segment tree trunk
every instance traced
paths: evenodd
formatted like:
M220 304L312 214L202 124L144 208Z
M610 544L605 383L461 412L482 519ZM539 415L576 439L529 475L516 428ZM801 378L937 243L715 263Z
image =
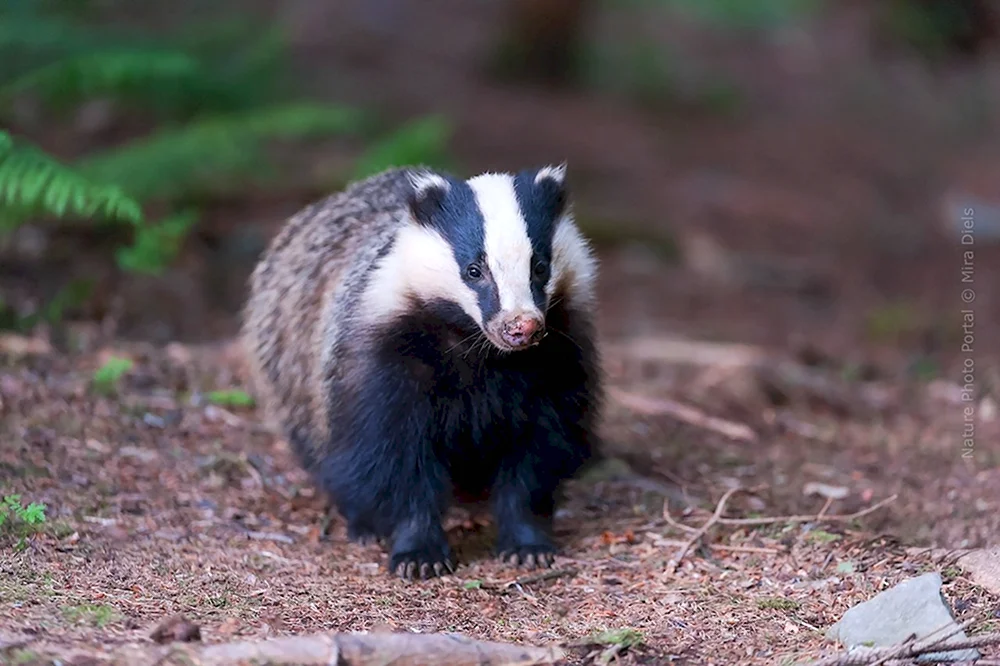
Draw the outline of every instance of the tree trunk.
M489 68L493 75L505 79L542 82L551 85L568 85L574 83L579 73L584 30L589 11L593 6L592 0L508 0L501 35Z

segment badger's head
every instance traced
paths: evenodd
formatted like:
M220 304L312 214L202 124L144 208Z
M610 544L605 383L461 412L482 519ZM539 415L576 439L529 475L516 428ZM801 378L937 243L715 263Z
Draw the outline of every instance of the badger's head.
M546 333L546 312L558 299L581 308L590 307L595 266L588 247L572 219L567 196L564 165L511 173L487 173L465 180L429 170L409 172L408 222L400 231L379 270L371 294L379 300L383 315L405 309L404 302L447 303L458 313L470 319L496 348L509 353L536 345Z

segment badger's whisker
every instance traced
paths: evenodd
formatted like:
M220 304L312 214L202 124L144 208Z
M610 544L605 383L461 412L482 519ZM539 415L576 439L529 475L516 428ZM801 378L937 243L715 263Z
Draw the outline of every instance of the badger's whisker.
M463 358L468 358L474 351L478 357L479 352L486 348L489 342L485 335L481 331L474 334L478 336L476 340L471 344L470 344L468 349L462 354Z
M449 348L447 349L445 353L449 353L456 349L465 343L477 337L482 335L481 331L477 330L464 338Z

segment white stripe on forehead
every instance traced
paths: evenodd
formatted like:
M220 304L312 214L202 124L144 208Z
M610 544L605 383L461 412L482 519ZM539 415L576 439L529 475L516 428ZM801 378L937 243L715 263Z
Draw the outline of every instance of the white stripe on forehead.
M533 298L530 279L533 250L528 234L527 225L517 200L513 177L508 174L494 174L489 173L477 176L467 181L473 191L484 220L485 252L487 264L497 286L501 312L537 311Z

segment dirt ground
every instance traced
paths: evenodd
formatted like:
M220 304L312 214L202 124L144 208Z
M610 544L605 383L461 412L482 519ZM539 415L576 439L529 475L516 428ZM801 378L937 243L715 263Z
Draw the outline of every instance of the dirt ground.
M570 664L594 663L602 651L592 637L605 630L634 629L644 641L618 654L619 664L792 664L836 650L822 635L848 608L905 578L936 569L958 621L975 620L971 634L1000 628L999 598L971 582L943 551L994 544L1000 527L999 300L1000 247L982 235L975 246L975 351L962 352L961 247L955 241L951 203L973 196L1000 202L1000 135L988 97L999 70L994 64L932 77L888 57L869 64L846 38L856 17L848 10L779 43L720 45L689 35L675 42L745 82L749 106L734 118L685 109L652 111L594 94L526 90L483 83L469 72L487 10L432 0L393 49L343 68L316 68L316 61L346 62L348 46L317 45L302 35L301 60L318 92L407 113L440 110L457 120L456 153L471 170L568 159L583 220L642 231L644 242L601 243L601 331L611 395L603 427L610 461L570 484L556 526L564 551L553 577L540 580L492 559L490 519L456 510L448 532L462 564L454 576L411 584L386 575L382 550L348 543L338 516L323 536L326 508L280 438L266 432L257 409L207 404L205 392L244 387L240 350L231 340L249 261L221 257L194 242L174 273L161 281L122 279L115 321L77 323L68 339L32 343L10 337L0 345L0 492L47 505L47 520L36 535L0 541L0 630L32 641L0 657L23 662L76 647L96 651L148 640L150 629L177 612L199 625L205 642L326 631L456 631L480 639L570 646ZM845 515L894 499L856 520L779 520L765 525L716 525L672 567L682 547L728 489L738 488L725 509L727 517ZM215 210L209 222L222 230L240 224L266 238L298 201ZM112 354L136 362L111 395L95 390L93 375ZM975 366L975 445L966 448L961 368L971 358ZM18 290L47 275L7 276ZM665 398L698 410L686 422ZM64 274L92 269L93 258L63 267ZM705 417L724 419L738 431L725 433ZM695 341L697 355L680 346L680 337ZM746 350L773 360L746 363Z
M347 543L342 522L335 516L326 539L321 536L325 508L281 440L264 431L256 410L205 404L205 392L243 385L237 348L118 345L72 356L44 354L6 360L0 379L5 447L0 454L5 490L48 506L42 531L20 545L11 537L0 551L0 623L6 632L31 636L30 652L87 647L106 649L147 640L151 628L178 612L199 625L205 641L326 631L458 631L479 639L563 645L612 629L640 631L645 643L620 655L621 663L789 663L831 648L821 633L849 607L898 581L929 569L943 572L946 595L960 620L977 619L980 632L997 626L997 598L966 580L961 571L922 546L967 547L988 544L997 532L1000 473L995 460L996 424L980 431L981 450L964 460L954 435L960 425L941 398L918 397L919 407L875 423L782 409L785 419L768 428L765 417L749 421L760 436L755 442L735 440L700 427L679 425L670 417L639 415L618 403L609 410L605 436L640 475L620 463L603 465L571 485L556 526L565 552L555 565L558 578L510 584L529 575L492 559L490 521L458 509L449 521L449 534L462 564L454 576L412 584L386 575L382 550ZM663 499L671 498L671 515L697 527L726 490L738 485L756 492L732 497L726 516L816 514L825 500L802 492L810 481L842 489L844 497L829 504L827 514L854 513L897 494L896 500L856 521L787 523L750 527L718 526L672 570L671 563L689 534L663 521ZM675 380L614 353L610 358L612 389L666 396ZM114 396L100 395L91 378L111 353L136 361ZM572 663L590 663L596 648L572 648ZM712 379L704 369L689 378L701 386ZM798 435L779 424L797 423Z

